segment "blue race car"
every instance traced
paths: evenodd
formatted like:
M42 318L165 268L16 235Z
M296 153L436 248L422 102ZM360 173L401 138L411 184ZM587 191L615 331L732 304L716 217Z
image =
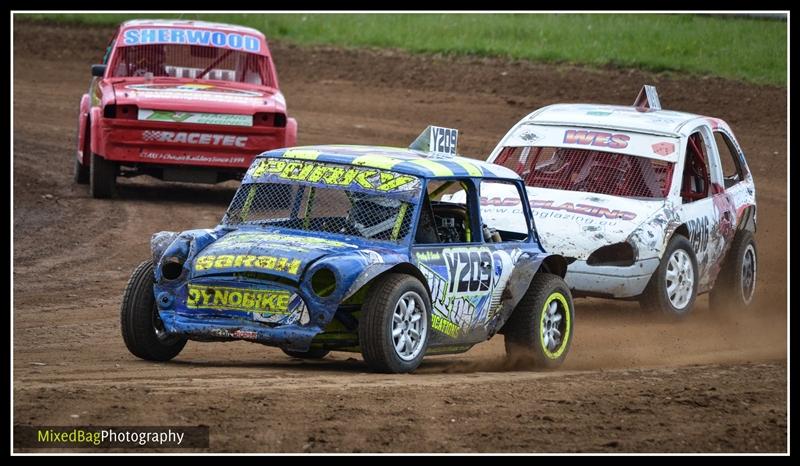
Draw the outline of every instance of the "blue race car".
M574 329L573 300L563 279L568 265L564 257L544 252L537 237L524 185L518 174L504 167L454 155L457 131L431 126L409 149L363 146L318 146L273 150L262 154L253 161L221 222L216 228L154 234L151 244L153 257L135 269L122 299L121 320L123 339L132 354L146 360L167 361L179 354L188 340L202 341L245 340L279 347L291 357L321 359L330 351L359 351L372 370L395 373L414 371L426 354L459 353L499 333L505 334L506 349L510 356L530 361L537 367L559 367L568 353ZM523 201L498 214L494 200L481 197L481 192L504 192ZM465 190L465 202L446 202L449 193ZM529 226L524 233L503 227L511 220Z

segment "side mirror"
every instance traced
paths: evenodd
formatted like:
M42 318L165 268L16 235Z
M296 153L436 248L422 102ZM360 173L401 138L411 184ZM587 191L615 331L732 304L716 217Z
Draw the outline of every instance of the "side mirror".
M91 73L93 77L103 77L105 73L107 65L103 64L95 64L91 66Z

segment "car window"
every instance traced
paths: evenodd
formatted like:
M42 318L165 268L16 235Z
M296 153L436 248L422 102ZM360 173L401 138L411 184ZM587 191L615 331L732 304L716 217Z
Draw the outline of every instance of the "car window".
M472 183L466 180L448 180L444 181L432 181L428 183L428 188L423 200L415 241L418 244L455 243L467 243L480 241L480 237L473 234L468 199L472 199Z
M687 145L685 161L682 180L681 195L684 203L689 203L706 198L710 193L710 179L707 160L707 149L700 133L696 132L691 135L687 140Z
M505 147L494 162L517 172L523 179L527 186L561 190L587 192L624 197L643 198L665 198L668 192L674 164L670 162L618 153L593 150L559 147Z
M142 45L119 47L113 68L113 77L128 77L145 76L183 78L201 80L219 80L269 86L272 85L269 67L269 61L266 56L235 50L193 45L148 44Z
M743 180L745 175L739 154L733 143L727 135L720 131L715 131L714 135L720 158L721 165L723 172L724 185L726 189Z
M524 198L517 184L510 182L483 180L480 185L481 212L482 230L484 241L488 243L495 243L513 241L523 241L527 239L528 225L526 219L523 204L518 201ZM513 206L503 206L512 203L507 200L517 200Z

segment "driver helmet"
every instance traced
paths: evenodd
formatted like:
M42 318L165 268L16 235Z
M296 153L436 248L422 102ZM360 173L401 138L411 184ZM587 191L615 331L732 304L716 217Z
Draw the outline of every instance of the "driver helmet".
M349 218L354 226L360 234L367 238L373 238L388 234L394 228L398 213L402 204L401 200L378 196L365 196L354 200L349 214Z

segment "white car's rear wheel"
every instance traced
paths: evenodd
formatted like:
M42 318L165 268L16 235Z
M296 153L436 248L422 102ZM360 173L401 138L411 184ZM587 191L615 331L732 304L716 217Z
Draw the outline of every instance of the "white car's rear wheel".
M751 231L744 230L737 233L731 248L728 252L716 281L710 294L710 306L713 310L722 311L733 309L742 309L751 305L755 292L758 268L756 244Z

